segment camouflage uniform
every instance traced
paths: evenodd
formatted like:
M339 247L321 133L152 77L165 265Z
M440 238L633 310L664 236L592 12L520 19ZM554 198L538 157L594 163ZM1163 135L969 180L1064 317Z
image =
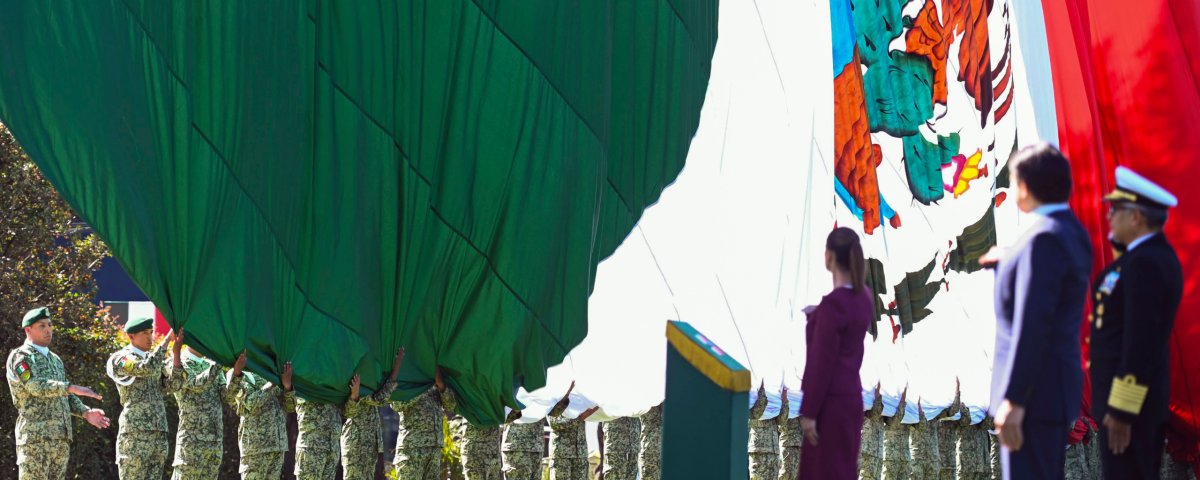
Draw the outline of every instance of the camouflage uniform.
M663 405L659 404L640 417L642 425L641 438L642 447L640 460L642 480L660 480L661 474L662 430L662 423Z
M1065 480L1089 480L1087 468L1086 446L1083 442L1068 446L1065 458Z
M391 401L392 408L400 415L400 426L396 443L397 450L393 460L399 478L415 480L437 480L440 475L444 434L443 430L444 414L443 409L452 410L455 400L451 391L447 390L445 395L440 395L436 388L432 388L409 401Z
M15 438L19 479L24 480L48 480L65 478L70 446L73 436L71 415L80 416L89 409L78 397L66 391L70 385L61 359L47 349L45 354L38 351L31 343L27 343L11 351L6 364L6 375L13 403L18 413L15 430Z
M1088 478L1093 479L1097 479L1102 477L1099 431L1089 426L1088 436L1089 440L1086 448L1087 466Z
M229 389L222 369L211 360L192 358L183 363L188 376L175 394L179 412L179 426L177 434L173 476L171 480L197 480L217 478L223 456L223 401L231 404L235 401L233 392Z
M470 424L464 417L457 417L454 422L454 430L461 439L460 447L464 478L468 480L502 480L502 465L500 454L502 439L501 427L482 427Z
M992 480L1002 480L1003 478L1000 456L1000 443L997 435L990 433L995 431L994 421L991 417L987 417L982 424L984 433L987 435L989 448L990 471Z
M295 411L296 399L294 392L288 392L256 375L247 372L239 377L229 376L227 390L233 397L233 406L240 418L238 432L239 448L241 453L239 471L243 480L277 480L281 477L285 454L289 449L285 413Z
M116 454L120 478L124 480L137 479L160 480L167 462L169 452L167 416L163 396L177 390L186 376L186 371L175 372L170 368L164 368L166 353L165 342L155 347L147 354L129 345L115 352L109 357L106 366L108 376L116 383L123 410L120 415Z
M958 421L939 421L934 423L934 428L938 429L938 436L940 459L941 462L938 479L941 480L955 480L956 476L956 441Z
M882 415L882 401L877 398L872 409L866 413L862 431L862 441L860 449L859 468L859 478L863 480L878 480L882 479L883 457L883 441L885 425Z
M632 417L621 417L604 424L604 446L605 460L603 470L605 480L636 480L638 475L638 460L641 428L639 419Z
M910 446L911 458L915 460L912 463L912 480L937 480L941 467L940 446L938 432L935 425L936 419L931 421L925 418L924 410L921 410L919 423L911 427Z
M1175 460L1165 450L1161 462L1160 476L1161 480L1195 480L1195 476L1192 470L1188 464L1183 462L1179 462Z
M781 458L781 472L778 480L794 480L799 477L800 463L804 441L801 423L801 417L787 419L781 428L780 441L782 453Z
M544 449L544 421L540 420L532 423L513 423L507 426L504 436L502 447L503 457L503 472L506 480L542 480L542 460Z
M906 408L906 402L901 401L895 414L884 421L885 425L883 439L883 465L881 478L885 480L906 480L912 477L912 462L910 446L910 440L911 426L903 424Z
M340 409L338 405L309 401L298 397L296 404L298 432L296 444L296 456L294 473L298 480L331 480L336 477L340 459L340 437L342 422Z
M767 405L767 398L764 390L760 389L758 397L750 410L748 451L750 463L750 480L777 480L779 476L779 433L778 424L775 418L765 420L761 419Z
M343 468L343 478L347 480L370 479L374 478L379 455L383 453L382 427L378 407L387 403L396 386L396 381L390 381L385 383L371 395L354 400L347 400L343 411L345 419L341 432L341 453Z
M958 480L987 480L991 478L989 434L982 423L978 425L970 425L970 416L969 409L963 408L963 417L957 430L957 438L956 451Z
M551 460L551 480L588 480L588 455L586 439L585 421L578 419L568 419L562 416L562 409L555 409L548 418L551 429L550 456Z

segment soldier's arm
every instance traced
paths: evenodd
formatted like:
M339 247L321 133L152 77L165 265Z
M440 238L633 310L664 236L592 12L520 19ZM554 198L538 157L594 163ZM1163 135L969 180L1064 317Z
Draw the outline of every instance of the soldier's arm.
M187 391L188 383L192 382L192 372L188 372L187 368L168 365L162 372L162 391L169 395L179 391Z
M1100 400L1107 402L1111 414L1119 420L1129 423L1136 419L1140 414L1152 383L1150 379L1163 374L1155 364L1155 356L1145 353L1159 348L1162 340L1169 337L1173 321L1168 310L1168 289L1164 282L1167 275L1156 262L1148 260L1137 262L1128 262L1122 269L1121 275L1124 322L1120 362L1108 398Z
M73 394L68 394L71 411L74 416L82 418L84 413L91 409L83 403L79 397Z
M236 407L238 404L238 396L242 387L242 378L241 374L236 376L230 375L221 391L221 397L224 404Z
M764 387L760 386L756 400L750 410L749 415L750 420L759 420L764 413L767 406L767 399L765 389Z
M286 390L280 389L282 392L280 400L283 410L288 413L294 413L296 410L296 396L294 390Z
M440 401L443 409L449 413L457 411L458 399L453 389L447 387L444 391L440 392Z
M375 407L379 407L387 404L392 394L397 387L397 383L394 379L386 382L376 391L371 395L363 399L360 399L360 402L365 401L368 406Z
M68 395L69 382L33 377L29 360L26 355L18 350L14 350L10 355L7 367L8 380L15 396L22 394L37 398L55 398ZM18 374L23 363L23 370L30 373L27 375Z
M274 385L262 385L246 382L244 379L234 380L241 385L240 391L237 396L239 406L238 410L240 415L247 415L257 412L278 394Z
M162 343L150 350L149 354L141 358L131 352L127 352L123 357L114 359L114 371L118 372L125 376L139 378L154 378L163 374L163 366L166 354Z
M220 381L223 373L220 368L210 363L209 367L204 371L197 375L188 374L186 378L181 382L180 390L186 393L198 393L204 391L213 381Z
M357 399L347 399L346 403L343 406L343 417L346 419L356 418L370 408L367 404L368 397Z
M781 394L781 400L780 413L775 419L778 426L786 426L789 415L789 400L787 395L788 391L784 388Z

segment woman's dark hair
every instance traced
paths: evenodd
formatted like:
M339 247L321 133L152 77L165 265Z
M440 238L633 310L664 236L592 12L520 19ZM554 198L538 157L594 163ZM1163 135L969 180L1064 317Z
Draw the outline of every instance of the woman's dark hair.
M833 230L827 238L826 249L834 254L834 260L838 267L850 273L853 284L852 286L855 293L859 293L865 286L865 258L858 234L846 227L840 227Z

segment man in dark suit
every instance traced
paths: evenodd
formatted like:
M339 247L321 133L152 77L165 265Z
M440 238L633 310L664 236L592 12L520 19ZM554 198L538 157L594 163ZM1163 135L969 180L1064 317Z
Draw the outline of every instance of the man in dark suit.
M1032 223L1010 251L997 255L989 254L981 262L997 261L995 303L997 323L991 402L991 409L1002 447L1001 462L1005 479L1061 479L1064 475L1065 451L1068 434L1079 414L1083 380L1079 335L1087 293L1092 253L1086 231L1066 204L1072 189L1070 164L1058 150L1045 143L1019 150L1008 162L1016 186L1018 208L1031 216Z
M1175 251L1162 232L1168 209L1177 205L1177 199L1165 190L1129 169L1119 167L1116 174L1117 189L1104 198L1110 203L1109 218L1112 242L1122 254L1097 276L1093 289L1093 313L1090 318L1090 366L1094 418L1103 420L1100 437L1102 467L1105 479L1158 479L1168 412L1170 385L1169 340L1182 295L1183 281L1181 266Z

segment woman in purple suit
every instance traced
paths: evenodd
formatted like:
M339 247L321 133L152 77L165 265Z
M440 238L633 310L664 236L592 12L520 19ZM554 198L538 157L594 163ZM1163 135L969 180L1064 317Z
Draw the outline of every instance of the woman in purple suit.
M857 478L857 462L860 448L863 419L862 387L859 372L863 360L865 335L874 316L872 294L865 284L865 259L858 235L848 228L836 228L827 238L825 260L827 269L832 273L834 288L818 305L806 308L808 319L806 328L807 360L802 382L803 400L801 410L801 424L805 440L801 461L800 480L836 480Z

